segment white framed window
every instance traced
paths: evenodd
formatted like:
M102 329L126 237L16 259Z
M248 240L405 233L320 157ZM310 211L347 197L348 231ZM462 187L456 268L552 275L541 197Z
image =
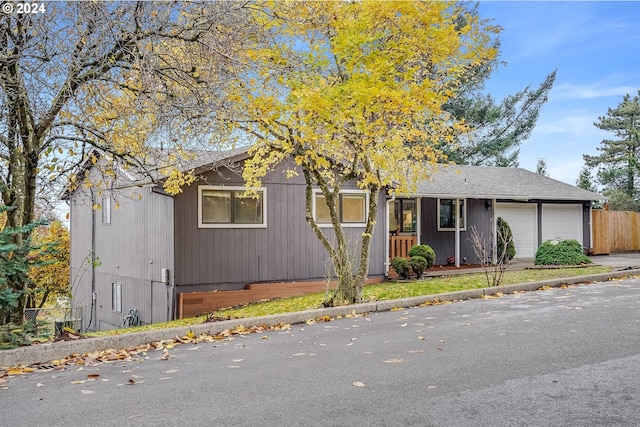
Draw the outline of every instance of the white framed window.
M247 187L233 186L198 186L198 228L263 228L267 226L266 215L266 188L257 189L257 196L251 196L246 194Z
M438 231L446 231L455 230L456 226L455 208L456 204L456 199L438 199ZM458 199L459 206L458 213L459 228L464 232L466 229L466 204L464 199Z
M112 285L112 311L120 313L122 312L122 284L114 282Z
M101 205L102 221L102 225L110 225L111 223L111 198L109 197L105 197L103 198L102 199Z
M337 210L340 220L343 227L363 227L366 225L369 199L369 193L362 190L346 190L339 193ZM313 207L314 218L320 227L331 227L331 220L329 210L324 196L320 190L314 190Z

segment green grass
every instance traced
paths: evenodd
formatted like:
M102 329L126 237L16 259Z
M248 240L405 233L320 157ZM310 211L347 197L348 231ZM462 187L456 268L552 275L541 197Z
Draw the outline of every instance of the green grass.
M474 274L434 278L415 282L386 282L365 287L363 294L364 300L387 300L488 287L484 273ZM259 302L240 307L215 311L212 316L224 318L246 318L301 311L320 308L325 297L324 292L295 297ZM505 272L503 284L513 284L539 281L551 279L595 274L609 272L611 267L590 267L521 270ZM207 316L201 316L191 318L130 328L123 330L88 333L87 336L99 336L180 326L187 326L203 323Z

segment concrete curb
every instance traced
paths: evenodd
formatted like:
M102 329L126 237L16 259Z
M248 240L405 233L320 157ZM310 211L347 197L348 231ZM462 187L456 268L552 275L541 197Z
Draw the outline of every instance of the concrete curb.
M392 300L377 301L347 306L325 308L253 318L238 319L187 326L84 339L43 344L0 351L0 367L37 364L67 357L73 354L81 354L110 349L120 349L136 347L147 343L171 339L184 336L190 331L197 335L205 333L216 335L227 329L232 330L241 325L247 327L266 325L273 326L280 324L296 324L326 316L334 317L347 315L353 313L360 314L372 312L388 311L394 308L406 308L437 301L457 301L493 295L538 290L543 286L557 287L582 283L602 282L617 278L640 275L640 268L599 274L501 286Z

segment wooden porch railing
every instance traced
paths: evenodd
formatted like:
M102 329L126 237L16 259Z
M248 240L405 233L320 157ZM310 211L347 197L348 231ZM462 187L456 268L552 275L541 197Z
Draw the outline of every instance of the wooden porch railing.
M413 235L405 235L395 236L391 235L390 238L390 243L389 247L390 251L389 255L389 259L392 260L396 257L408 257L409 252L412 246L416 245L417 241L417 236Z

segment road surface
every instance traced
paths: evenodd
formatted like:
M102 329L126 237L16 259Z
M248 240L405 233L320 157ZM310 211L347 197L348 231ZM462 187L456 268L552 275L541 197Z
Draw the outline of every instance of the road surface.
M248 335L214 343L182 344L169 350L167 360L161 351L150 351L141 360L75 367L9 378L0 391L0 426L178 426L553 426L636 425L640 424L640 280L633 279L571 287L379 313L312 324L293 325L291 329Z

